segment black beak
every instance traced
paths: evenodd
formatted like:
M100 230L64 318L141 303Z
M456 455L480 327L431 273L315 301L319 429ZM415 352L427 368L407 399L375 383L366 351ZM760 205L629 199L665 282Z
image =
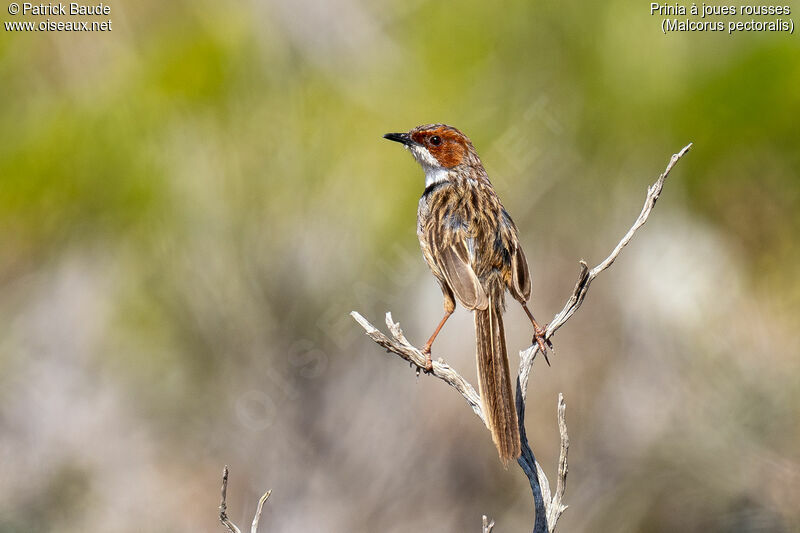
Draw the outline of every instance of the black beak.
M383 136L386 139L400 143L407 146L415 143L414 142L408 133L388 133Z

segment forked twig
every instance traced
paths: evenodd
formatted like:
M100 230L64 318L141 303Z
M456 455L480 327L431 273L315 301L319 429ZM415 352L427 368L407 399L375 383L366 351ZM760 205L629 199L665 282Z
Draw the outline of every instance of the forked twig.
M674 166L692 147L691 142L672 156L665 170L648 190L644 204L639 216L631 227L608 256L596 266L590 270L585 261L581 260L579 276L574 288L564 307L547 326L545 336L548 340L566 323L582 304L588 292L589 287L593 280L602 272L611 266L620 254L622 250L632 239L635 233L647 220L661 193L666 179ZM539 349L538 344L533 343L530 347L520 353L520 363L519 374L522 386L523 400L527 393L527 384L532 363Z
M227 493L228 475L229 471L226 464L223 471L221 494L221 502L219 508L220 513L219 516L220 522L232 533L241 533L240 529L231 521L227 515ZM271 495L271 490L269 490L259 500L254 518L251 527L251 533L257 533L258 529L258 525L262 514L264 504Z
M384 348L389 352L394 353L414 365L420 371L425 365L425 357L419 349L409 343L405 337L399 323L394 323L391 312L387 312L385 318L388 330L393 334L391 340L357 312L353 310L350 314L365 330L367 335L375 342ZM486 420L481 407L480 398L473 386L465 380L462 376L446 363L439 359L432 362L433 368L430 374L444 381L449 385L459 391L477 416L486 424Z

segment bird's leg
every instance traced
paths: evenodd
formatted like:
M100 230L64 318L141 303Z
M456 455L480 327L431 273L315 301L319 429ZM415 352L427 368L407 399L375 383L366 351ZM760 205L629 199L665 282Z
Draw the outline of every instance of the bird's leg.
M433 368L432 364L431 353L431 348L433 343L435 339L446 322L453 313L453 309L445 312L445 314L437 327L431 336L425 344L421 352L426 356L425 367L425 372L431 372Z
M534 330L534 336L532 341L537 343L549 367L550 365L546 348L548 347L553 351L553 346L549 339L545 339L546 327L544 328L540 327L525 303L522 303L522 306L533 326Z

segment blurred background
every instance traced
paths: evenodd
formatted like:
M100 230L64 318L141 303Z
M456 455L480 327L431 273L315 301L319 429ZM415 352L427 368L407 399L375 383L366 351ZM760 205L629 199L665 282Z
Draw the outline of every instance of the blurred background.
M260 494L274 490L261 522L263 531L479 531L481 514L494 517L499 532L531 530L533 507L527 480L517 466L502 469L488 433L456 392L377 348L347 314L356 309L379 326L390 309L411 341L421 345L441 317L441 295L419 252L414 223L424 176L409 154L380 136L430 122L449 122L470 135L520 232L533 275L533 313L544 323L562 307L576 280L579 258L595 264L604 258L638 215L648 186L683 145L696 143L671 175L656 210L615 265L595 281L583 307L556 337L552 369L537 359L530 385L527 421L531 444L552 480L558 454L557 393L564 392L572 447L562 531L800 531L800 242L800 42L788 33L663 33L649 6L614 0L600 4L514 1L501 8L487 2L316 0L143 2L112 4L111 33L1 32L0 45L0 532L221 532L217 514L222 466L230 464L229 514L241 527L249 524ZM434 350L475 383L474 336L470 314L460 309L439 338ZM530 327L519 306L509 305L506 328L512 360L530 341ZM2 20L44 20L6 14Z

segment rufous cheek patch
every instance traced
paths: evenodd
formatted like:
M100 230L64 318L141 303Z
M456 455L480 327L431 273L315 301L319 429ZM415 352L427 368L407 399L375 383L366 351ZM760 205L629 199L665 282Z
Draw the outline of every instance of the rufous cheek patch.
M465 154L465 148L457 141L448 139L443 141L441 145L437 146L431 146L429 150L433 156L437 159L442 166L446 168L452 168L458 165L463 161Z

